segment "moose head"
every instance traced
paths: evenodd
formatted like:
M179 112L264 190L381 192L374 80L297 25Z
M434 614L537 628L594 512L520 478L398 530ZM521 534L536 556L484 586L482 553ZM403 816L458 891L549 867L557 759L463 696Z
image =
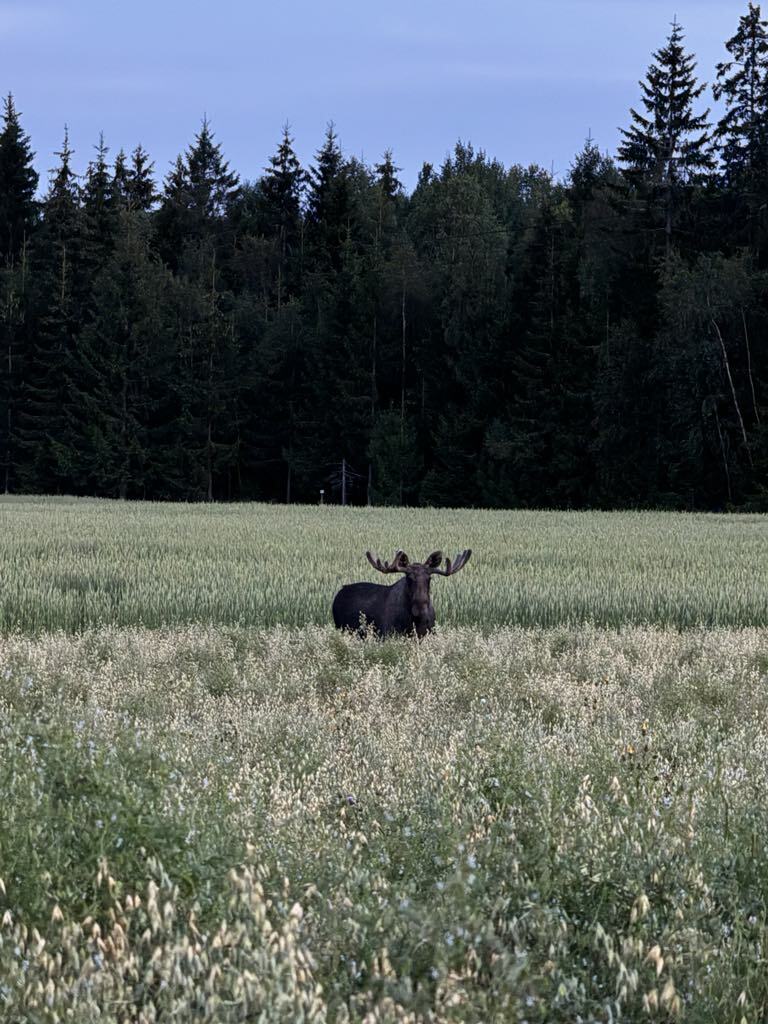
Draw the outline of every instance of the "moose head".
M465 566L471 555L471 550L466 549L452 561L446 558L444 568L442 552L434 551L423 563L411 562L403 550L398 550L391 562L385 562L370 551L365 552L369 563L382 574L400 574L404 577L393 586L359 583L346 585L337 594L333 604L334 621L337 627L359 629L362 619L384 636L394 633L408 634L414 632L421 638L434 627L435 614L430 595L430 583L433 575L451 576Z

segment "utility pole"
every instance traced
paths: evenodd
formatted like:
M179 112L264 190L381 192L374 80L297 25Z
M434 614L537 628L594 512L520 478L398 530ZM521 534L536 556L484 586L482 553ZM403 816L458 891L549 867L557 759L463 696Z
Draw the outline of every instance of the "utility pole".
M346 506L347 502L347 468L346 459L342 458L342 463L341 484L342 488L342 506Z

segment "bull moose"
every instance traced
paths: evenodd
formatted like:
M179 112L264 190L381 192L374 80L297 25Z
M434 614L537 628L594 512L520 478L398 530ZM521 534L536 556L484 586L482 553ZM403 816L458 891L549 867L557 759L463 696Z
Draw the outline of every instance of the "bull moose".
M404 551L398 550L391 562L385 562L367 550L366 556L371 565L383 574L402 573L404 578L390 586L365 582L344 585L335 596L332 609L335 625L340 628L361 629L363 624L373 627L380 636L415 633L422 639L435 625L435 614L430 595L430 582L433 575L451 576L465 566L471 555L471 550L466 549L452 561L446 558L444 568L440 568L443 558L441 551L434 552L422 563L411 563Z

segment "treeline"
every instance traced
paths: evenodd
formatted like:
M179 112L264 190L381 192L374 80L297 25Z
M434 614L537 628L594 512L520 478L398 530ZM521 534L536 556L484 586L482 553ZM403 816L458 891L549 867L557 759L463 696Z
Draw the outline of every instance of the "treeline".
M538 167L507 167L461 143L439 169L425 163L412 194L405 194L391 152L373 167L345 155L331 126L309 170L299 165L288 129L260 179L246 182L230 169L207 121L159 187L149 155L140 147L111 161L102 139L82 178L75 173L67 137L41 199L29 140L9 95L0 140L0 490L165 499L298 501L339 500L342 483L354 503L575 507L768 508L768 26L751 3L714 74L714 96L722 102L720 120L712 119L678 23L655 55L614 160L589 140L561 183Z

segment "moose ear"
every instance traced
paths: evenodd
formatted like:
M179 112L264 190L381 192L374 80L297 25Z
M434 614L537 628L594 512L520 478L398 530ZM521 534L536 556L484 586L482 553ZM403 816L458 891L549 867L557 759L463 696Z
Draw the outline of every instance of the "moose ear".
M432 570L437 568L441 565L443 557L441 551L435 551L426 559L424 564L428 569Z
M397 566L402 569L406 568L409 564L409 559L406 553L399 549L397 553L396 553L394 561Z

